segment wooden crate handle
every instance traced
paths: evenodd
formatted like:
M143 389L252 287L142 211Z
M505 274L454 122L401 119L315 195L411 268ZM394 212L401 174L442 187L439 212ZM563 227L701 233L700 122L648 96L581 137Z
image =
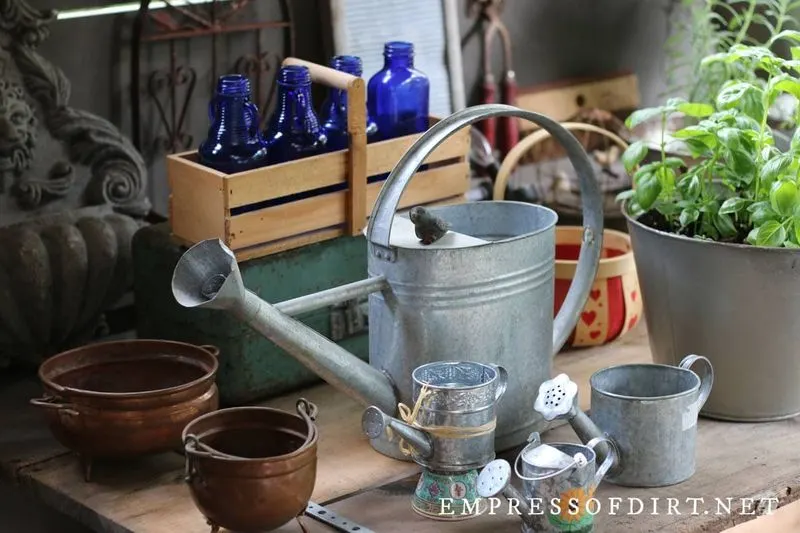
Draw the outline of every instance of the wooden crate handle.
M367 144L366 133L366 103L365 84L363 79L322 65L290 57L283 60L283 65L296 65L308 67L313 81L332 88L346 91L348 100L347 115L347 128L349 136L348 164L347 219L347 232L351 235L359 235L366 225L367 215L367 207L366 188L367 184L366 167Z

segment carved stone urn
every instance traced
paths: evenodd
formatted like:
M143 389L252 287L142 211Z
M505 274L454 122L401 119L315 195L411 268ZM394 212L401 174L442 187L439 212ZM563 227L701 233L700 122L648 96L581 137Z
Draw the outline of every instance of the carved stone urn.
M49 35L48 25L55 20L55 12L37 10L22 0L0 0L0 185L0 365L14 359L36 364L50 355L93 339L103 319L103 313L130 288L132 271L130 255L130 240L150 210L144 160L125 136L108 120L69 106L70 84L63 72L37 53L37 46Z

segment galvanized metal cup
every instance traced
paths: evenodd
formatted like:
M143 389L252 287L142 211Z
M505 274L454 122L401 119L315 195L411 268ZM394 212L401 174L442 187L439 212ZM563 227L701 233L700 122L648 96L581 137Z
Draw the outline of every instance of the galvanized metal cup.
M655 487L673 485L689 479L695 472L695 452L698 414L709 396L713 382L713 368L708 358L691 354L683 359L678 367L655 364L635 364L614 366L598 371L590 377L591 393L591 418L595 425L614 441L619 453L619 467L609 474L608 481L615 484L632 487ZM704 367L702 378L689 369L697 363Z
M496 365L473 362L430 362L418 367L412 372L414 401L425 389L427 396L421 404L416 421L419 426L431 429L434 454L422 465L435 471L453 472L470 470L483 467L495 458L494 444L497 403L506 391L508 376L504 368Z

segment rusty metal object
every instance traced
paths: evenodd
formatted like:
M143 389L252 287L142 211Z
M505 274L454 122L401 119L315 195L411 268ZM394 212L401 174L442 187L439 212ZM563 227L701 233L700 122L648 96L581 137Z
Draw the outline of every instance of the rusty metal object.
M110 458L124 458L180 449L183 428L195 418L218 408L218 391L214 382L218 368L218 348L161 340L129 340L94 344L61 353L44 362L39 369L39 376L44 388L44 398L31 400L32 404L42 409L54 435L61 444L80 455L86 480L90 480L92 459L97 457Z
M130 40L131 57L130 66L130 79L134 80L130 89L130 104L133 144L139 149L143 148L141 115L143 115L140 83L145 45L167 45L168 67L149 73L146 92L157 113L157 129L156 148L173 153L188 149L193 143L187 122L188 107L195 96L196 82L199 77L211 79L206 89L212 91L218 75L234 71L246 75L254 88L255 99L259 106L262 127L268 113L268 107L272 104L275 86L274 79L283 58L293 56L295 47L295 27L292 1L278 0L279 17L274 20L260 20L259 9L265 9L255 0L240 0L233 2L212 1L208 3L195 5L189 3L185 5L167 0L164 9L150 10L151 0L140 0L140 8L133 22ZM225 38L234 34L241 38L250 33L253 46L230 65L219 65L220 48L224 48ZM204 67L210 67L210 71L198 74L190 63L191 54L181 53L186 42L205 37L210 46ZM283 49L279 52L263 50L267 30L280 31L283 35Z
M189 485L194 502L215 533L221 527L242 533L269 531L280 527L305 512L315 485L317 460L317 431L314 421L317 407L303 398L297 401L298 416L275 408L257 407L243 407L223 409L200 417L188 424L183 433L187 472L186 481Z

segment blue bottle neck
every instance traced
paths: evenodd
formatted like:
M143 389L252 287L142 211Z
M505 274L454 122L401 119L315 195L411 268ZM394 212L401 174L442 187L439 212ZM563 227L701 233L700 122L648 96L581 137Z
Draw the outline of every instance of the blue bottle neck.
M311 96L311 82L310 73L306 67L296 66L282 67L278 77L278 94L277 109L275 115L275 123L281 130L288 126L292 129L300 129L311 132L318 130L319 126L318 120L313 110Z
M218 95L234 97L239 97L250 98L250 84L249 79L242 75L226 75L219 77L217 85L216 92Z
M414 68L414 49L413 44L406 42L398 42L387 42L384 47L384 68L392 69L399 68Z

